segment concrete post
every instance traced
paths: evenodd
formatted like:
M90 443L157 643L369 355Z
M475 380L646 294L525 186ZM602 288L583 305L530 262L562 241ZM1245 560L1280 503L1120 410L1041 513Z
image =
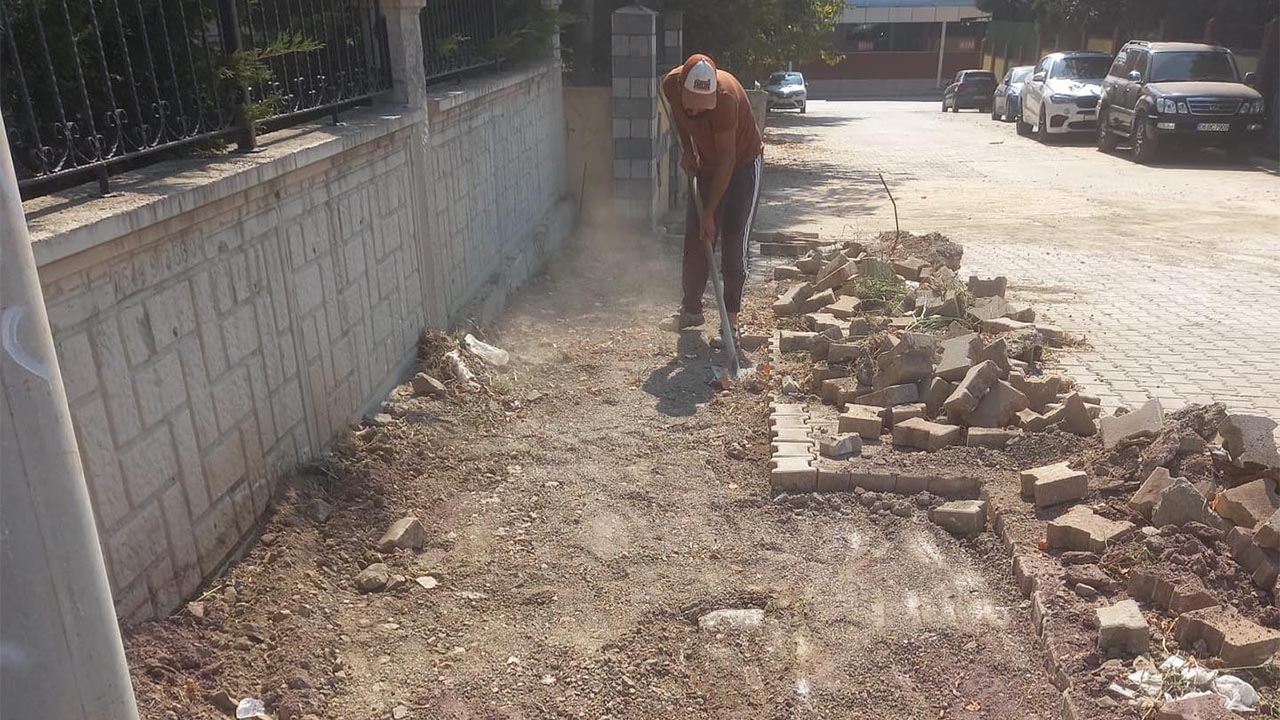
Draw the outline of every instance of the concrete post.
M426 75L423 44L419 19L426 0L381 0L387 23L388 41L393 83L391 94L393 101L411 107L423 107L426 97Z
M5 717L80 720L137 720L138 715L63 385L8 145L0 141L0 452L0 691ZM0 117L0 138L7 136Z
M657 194L657 120L659 109L657 67L657 14L651 9L638 5L630 5L615 11L611 16L613 157L615 185L614 207L619 219L650 227L656 222Z
M936 86L942 89L943 72L945 52L945 48L947 36L947 22L943 21L941 27L941 36L939 48L939 53L937 67L937 73Z

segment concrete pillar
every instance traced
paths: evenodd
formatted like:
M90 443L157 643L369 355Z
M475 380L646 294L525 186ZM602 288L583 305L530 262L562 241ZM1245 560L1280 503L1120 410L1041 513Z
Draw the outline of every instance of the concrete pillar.
M939 53L937 67L937 75L936 84L938 88L944 87L943 82L943 74L946 42L947 36L947 22L943 21L941 27L941 36L939 48Z
M0 141L0 459L0 691L4 717L79 720L137 720L138 715L76 442L8 144ZM0 137L7 137L0 117Z
M426 75L420 21L420 14L427 0L382 0L381 6L386 17L389 51L393 83L391 97L393 101L411 107L422 107L426 98Z
M614 209L620 220L650 227L656 222L657 192L657 121L660 105L658 94L656 12L639 5L630 5L615 11L611 16L613 157L615 185Z

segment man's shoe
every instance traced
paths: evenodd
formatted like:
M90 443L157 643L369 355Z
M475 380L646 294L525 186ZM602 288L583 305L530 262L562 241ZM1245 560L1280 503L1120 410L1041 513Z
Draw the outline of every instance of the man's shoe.
M664 330L677 332L686 329L700 326L704 324L704 316L700 313L691 313L681 310L664 319L659 323L659 327Z

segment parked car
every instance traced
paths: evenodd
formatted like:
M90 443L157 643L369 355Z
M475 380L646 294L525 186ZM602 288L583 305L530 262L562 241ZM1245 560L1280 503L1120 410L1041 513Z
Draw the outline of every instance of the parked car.
M953 82L945 89L942 104L942 111L946 112L950 108L954 113L963 108L977 109L982 112L990 112L992 104L992 99L996 84L994 73L985 70L971 69L959 71Z
M1248 85L1255 80L1252 72L1241 77L1231 51L1219 46L1191 43L1132 41L1119 51L1103 84L1098 130L1098 149L1113 151L1122 138L1129 140L1134 161L1145 163L1154 160L1166 145L1225 147L1234 158L1243 159L1265 131L1264 102L1260 93Z
M1058 52L1046 56L1036 65L1032 75L1024 84L1020 97L1021 106L1017 124L1019 134L1030 135L1034 127L1041 142L1048 142L1050 135L1094 131L1096 126L1097 109L1102 83L1113 60L1109 54L1094 52Z
M1007 122L1013 121L1018 115L1020 111L1020 95L1024 82L1031 76L1034 66L1017 66L1009 69L995 91L992 106L992 119Z
M771 73L765 88L767 93L766 110L770 111L781 108L789 108L796 109L802 114L806 112L807 98L807 84L802 74L798 72L788 71Z

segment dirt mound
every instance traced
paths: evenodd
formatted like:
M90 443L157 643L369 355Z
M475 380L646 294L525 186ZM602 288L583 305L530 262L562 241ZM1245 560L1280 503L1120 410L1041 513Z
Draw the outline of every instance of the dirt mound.
M934 266L944 265L956 272L960 269L964 251L963 247L940 233L933 232L920 236L905 231L899 234L889 231L880 234L877 238L881 254L892 259L918 258L927 262Z

